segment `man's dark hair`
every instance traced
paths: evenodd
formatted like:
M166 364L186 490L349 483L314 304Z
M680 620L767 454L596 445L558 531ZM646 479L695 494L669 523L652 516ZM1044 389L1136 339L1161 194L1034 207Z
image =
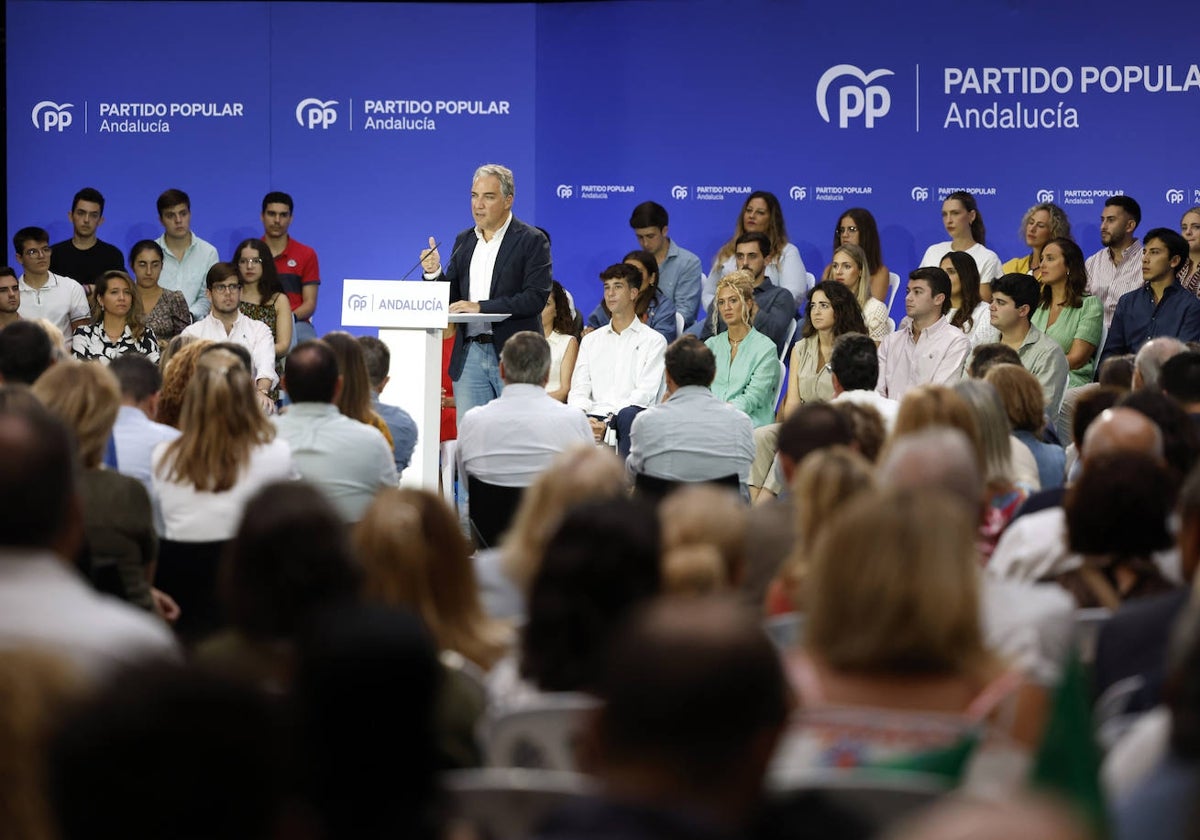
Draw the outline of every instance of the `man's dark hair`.
M0 331L0 377L6 383L32 385L53 362L53 346L49 337L42 327L31 321L19 320Z
M391 354L386 344L376 337L367 335L356 337L362 352L370 383L373 389L378 390L382 387L383 381L389 375Z
M505 342L500 360L504 367L504 384L529 384L541 387L546 383L551 364L551 350L548 342L540 332L528 331L519 331Z
M262 212L266 211L268 205L274 203L281 203L287 206L289 214L294 213L294 203L292 197L287 193L279 191L271 191L266 194L262 201Z
M1148 245L1151 241L1157 239L1165 245L1169 254L1169 260L1178 257L1180 261L1172 266L1176 270L1180 270L1189 260L1189 246L1186 240L1176 231L1162 227L1152 229L1146 233L1143 239L1144 246Z
M821 403L804 403L780 427L778 441L778 451L798 465L811 452L837 445L851 446L854 438L854 431L849 421L829 404Z
M1114 195L1106 199L1104 207L1112 206L1119 207L1131 217L1135 222L1135 228L1141 222L1142 214L1140 206L1136 200L1129 196L1123 195Z
M1123 354L1108 357L1099 365L1097 381L1104 386L1113 386L1128 391L1132 389L1132 380L1135 368L1135 354Z
M952 284L948 274L942 269L938 267L921 267L909 272L909 281L922 281L928 284L932 296L943 295L944 297L940 314L945 315L951 307Z
M0 497L6 501L0 507L0 544L11 547L49 547L65 528L71 500L76 491L77 463L72 434L65 424L34 400L0 399L0 450L6 454L0 459ZM3 391L13 391L13 386L6 386Z
M1087 391L1078 398L1072 418L1072 440L1077 448L1081 448L1088 429L1097 418L1105 411L1116 406L1128 392L1128 388L1124 389L1102 385L1101 387Z
M997 293L1003 294L1013 300L1015 308L1029 307L1024 319L1029 321L1038 306L1040 295L1040 288L1037 280L1029 274L1008 273L994 280L991 285L993 296Z
M738 236L735 241L735 246L744 244L757 243L759 246L761 254L765 257L771 253L771 241L767 234L759 231L750 231Z
M120 385L122 395L139 403L160 391L162 383L162 377L158 367L144 356L134 353L126 353L113 360L108 368L116 377Z
M73 198L71 208L72 214L80 201L85 201L91 203L95 203L99 205L101 215L103 215L105 204L105 200L102 194L97 190L91 187L85 187L76 193Z
M1164 458L1175 479L1175 487L1179 486L1195 465L1200 454L1200 437L1195 424L1185 410L1172 398L1161 392L1144 389L1127 394L1118 404L1140 412L1157 425L1162 435Z
M1160 378L1160 384L1165 392L1183 405L1200 403L1200 353L1188 351L1174 356L1166 361L1162 367Z
M662 229L668 226L669 218L667 210L661 205L652 201L645 201L636 206L632 212L629 222L631 228L636 229L651 227Z
M1157 458L1142 452L1112 451L1091 457L1078 481L1068 489L1064 502L1069 549L1074 553L1128 558L1145 557L1175 545L1168 523L1175 501L1178 484L1172 481L1167 469Z
M285 389L292 402L333 403L339 374L337 358L332 348L320 338L301 342L288 355L285 368Z
M165 211L170 208L182 204L186 206L190 212L190 198L187 193L181 190L172 188L164 191L158 198L156 202L157 211L160 218Z
M237 280L239 285L242 285L237 267L233 263L227 262L217 262L210 267L206 275L206 289L211 290L213 286L223 282L228 279L232 278Z
M1002 364L1012 364L1023 366L1017 351L1001 342L994 342L977 346L971 356L968 366L968 376L973 379L983 379L987 372L992 368Z
M19 277L16 271L13 267L8 265L0 266L0 276L9 276L15 278Z
M49 243L49 235L46 230L35 226L28 226L18 230L13 238L13 243L15 251L19 254L23 254L25 247L28 243Z
M665 352L664 362L666 372L679 388L694 385L708 387L712 384L716 371L715 357L711 350L694 335L686 334L671 343Z
M623 263L617 263L611 265L600 273L599 277L601 281L618 279L625 280L630 287L640 289L642 285L642 274L636 267Z
M878 382L878 352L874 341L869 336L856 333L847 333L835 338L829 361L833 375L836 376L842 389L846 391L865 390L874 390Z

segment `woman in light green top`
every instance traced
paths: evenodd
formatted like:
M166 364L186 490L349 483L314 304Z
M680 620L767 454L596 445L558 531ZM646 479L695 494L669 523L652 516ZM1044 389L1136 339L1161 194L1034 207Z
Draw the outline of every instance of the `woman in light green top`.
M716 287L715 306L727 329L704 342L714 354L716 362L716 375L712 384L712 391L718 397L746 413L756 428L773 422L780 377L779 359L774 341L752 327L755 311L753 277L745 270L733 272L722 277Z
M1084 254L1073 240L1059 237L1044 245L1040 267L1041 302L1031 319L1033 324L1056 341L1066 354L1070 370L1068 388L1082 386L1092 381L1103 329L1103 307L1098 297L1086 294L1087 278Z

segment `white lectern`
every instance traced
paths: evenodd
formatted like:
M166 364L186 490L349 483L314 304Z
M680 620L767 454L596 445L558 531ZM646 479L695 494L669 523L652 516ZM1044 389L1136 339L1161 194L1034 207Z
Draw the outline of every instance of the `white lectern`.
M509 314L449 314L449 282L345 279L343 285L342 325L379 328L379 336L391 353L390 380L381 395L381 401L405 409L417 424L418 438L409 467L402 472L401 485L438 491L442 334L448 323L494 322L506 319Z

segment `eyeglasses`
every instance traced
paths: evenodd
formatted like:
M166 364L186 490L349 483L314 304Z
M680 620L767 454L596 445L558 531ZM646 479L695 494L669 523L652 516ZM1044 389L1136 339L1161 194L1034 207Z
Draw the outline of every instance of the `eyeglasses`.
M51 248L47 246L42 248L32 248L26 249L23 253L25 257L35 258L43 256L50 256L52 253Z
M852 226L839 226L835 229L836 233L840 234L849 233L857 233L859 229L855 226L851 225Z
M241 283L230 283L211 286L211 290L215 293L230 293L241 290Z
M261 265L263 262L262 258L244 258L239 260L238 264L243 266L254 265Z

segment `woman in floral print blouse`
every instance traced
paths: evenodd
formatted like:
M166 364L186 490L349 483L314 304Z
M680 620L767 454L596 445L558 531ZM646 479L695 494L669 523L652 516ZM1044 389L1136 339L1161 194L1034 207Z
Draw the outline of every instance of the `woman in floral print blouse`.
M126 272L113 270L103 274L96 286L92 323L76 329L72 338L72 351L75 358L87 361L97 361L105 365L118 356L128 353L140 354L157 364L160 353L158 342L153 332L145 323L140 301L135 291L133 281Z

